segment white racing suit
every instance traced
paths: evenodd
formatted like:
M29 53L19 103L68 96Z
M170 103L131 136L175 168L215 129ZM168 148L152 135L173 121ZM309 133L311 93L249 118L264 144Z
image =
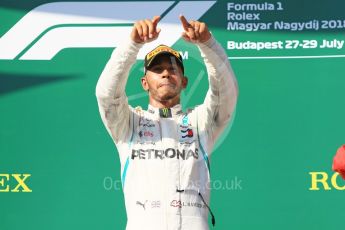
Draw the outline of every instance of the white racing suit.
M135 63L137 54L142 45L132 42L122 47L116 48L97 82L96 94L102 121L115 143L118 150L121 163L121 176L127 214L127 230L208 230L208 214L213 215L209 206L210 196L210 155L216 139L229 122L235 108L238 94L238 89L236 80L223 48L212 38L204 44L198 44L207 69L209 82L209 89L202 105L197 106L193 109L183 113L181 106L177 105L169 109L160 109L150 106L146 112L140 108L133 108L129 105L125 92L125 87L131 66Z

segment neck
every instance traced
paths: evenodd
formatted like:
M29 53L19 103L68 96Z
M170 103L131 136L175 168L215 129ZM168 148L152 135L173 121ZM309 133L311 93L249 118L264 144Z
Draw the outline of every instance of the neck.
M156 108L169 108L173 107L178 104L180 103L180 99L181 98L177 97L170 99L162 101L156 100L154 98L150 97L149 101L150 105Z

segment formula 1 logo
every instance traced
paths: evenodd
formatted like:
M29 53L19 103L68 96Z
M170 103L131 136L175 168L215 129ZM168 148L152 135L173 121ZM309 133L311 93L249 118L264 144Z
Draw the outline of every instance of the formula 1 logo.
M217 1L151 1L149 2L57 2L44 4L35 8L28 13L20 20L5 34L0 39L0 60L11 60L15 59L26 60L50 60L62 50L68 48L106 48L117 47L129 39L125 34L129 36L132 26L136 20L147 18L151 18L155 15L161 15L162 18L159 27L163 30L157 40L148 44L139 52L138 59L144 59L145 54L161 43L171 46L180 38L182 31L178 16L182 12L187 18L191 18L197 20L214 5ZM134 12L133 9L141 9Z

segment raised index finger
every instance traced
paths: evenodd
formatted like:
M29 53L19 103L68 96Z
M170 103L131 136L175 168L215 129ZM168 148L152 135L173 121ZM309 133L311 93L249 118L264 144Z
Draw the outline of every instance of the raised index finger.
M191 26L183 15L180 15L179 17L185 31L189 31L188 30Z
M160 16L154 16L152 20L153 25L155 28L160 20Z
M153 33L159 33L159 31L157 29L158 22L160 21L161 17L159 16L154 16L152 20L153 29Z

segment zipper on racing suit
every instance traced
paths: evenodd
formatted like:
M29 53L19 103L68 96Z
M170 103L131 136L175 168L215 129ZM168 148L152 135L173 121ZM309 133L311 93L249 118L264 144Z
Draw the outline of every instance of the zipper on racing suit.
M190 191L197 192L200 197L202 201L209 211L210 214L212 219L211 222L212 220L212 225L215 226L215 217L209 206L205 201L201 193L199 192L201 191L191 190L187 190ZM184 189L180 190L182 189L176 189L176 192L181 193L186 191Z

